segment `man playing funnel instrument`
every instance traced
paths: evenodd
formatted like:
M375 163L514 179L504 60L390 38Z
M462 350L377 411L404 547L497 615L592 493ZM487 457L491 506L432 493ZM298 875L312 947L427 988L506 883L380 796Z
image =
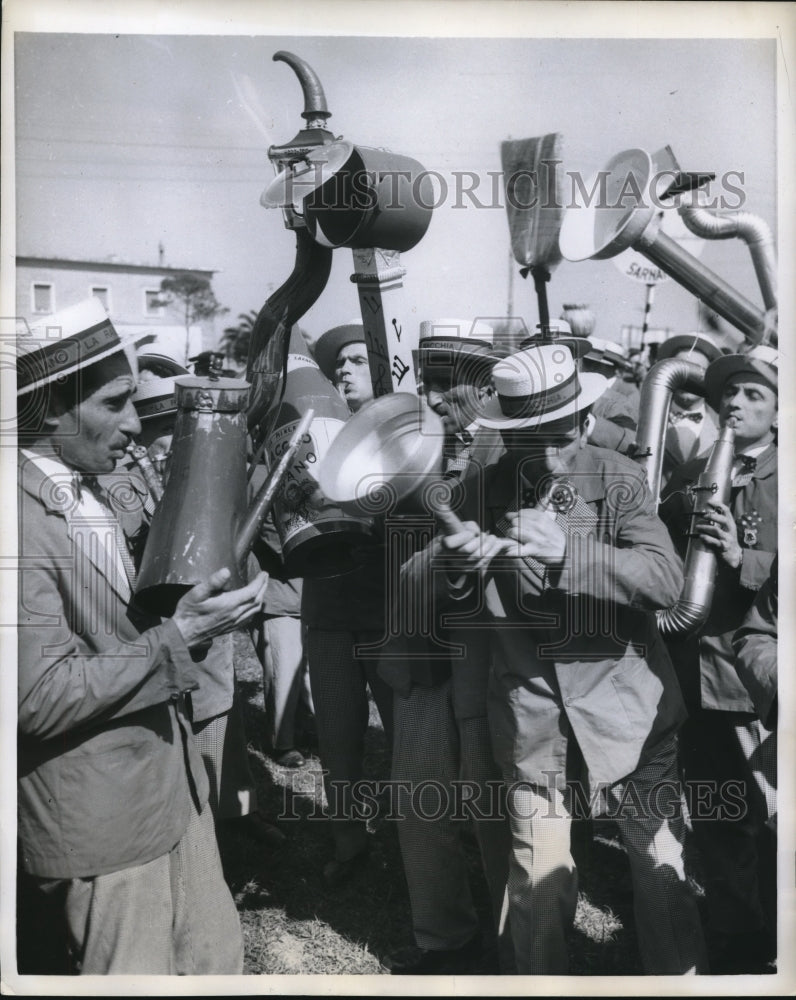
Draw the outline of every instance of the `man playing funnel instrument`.
M590 409L607 384L602 375L578 372L569 349L544 343L504 359L493 368L494 396L486 403L478 422L501 432L507 454L487 473L482 500L470 495L461 509L468 530L443 540L438 564L447 569L451 598L464 602L468 591L484 605L492 624L492 662L488 706L493 751L503 773L512 838L509 878L509 916L518 974L567 974L567 934L574 920L578 877L570 850L571 817L587 809L616 821L628 854L633 878L637 936L645 973L662 975L704 971L704 951L697 907L685 874L683 852L684 828L676 766L675 734L685 715L673 669L657 632L654 610L675 602L682 586L681 567L638 466L618 453L589 445Z

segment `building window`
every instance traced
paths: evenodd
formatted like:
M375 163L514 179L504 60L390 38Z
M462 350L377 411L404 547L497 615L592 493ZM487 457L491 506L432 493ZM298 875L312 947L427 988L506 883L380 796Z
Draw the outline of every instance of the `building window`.
M145 313L149 316L162 316L164 313L164 308L162 304L161 293L159 289L154 290L150 289L145 290Z
M54 312L54 286L50 283L38 283L34 282L32 286L32 305L34 313L46 314Z
M99 299L106 312L110 312L110 289L106 286L92 286L90 290L90 295Z

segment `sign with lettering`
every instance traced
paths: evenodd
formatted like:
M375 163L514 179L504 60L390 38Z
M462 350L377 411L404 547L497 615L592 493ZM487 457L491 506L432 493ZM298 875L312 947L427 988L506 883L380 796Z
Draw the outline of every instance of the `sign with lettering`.
M656 285L669 280L669 276L643 254L635 250L629 249L611 259L624 276L639 283L650 285ZM696 257L701 254L705 241L689 231L674 208L659 213L662 217L660 230L673 239L684 249Z
M403 278L405 271L400 265L400 252L379 248L353 249L355 272L351 277L357 288L375 399L394 391L417 393L417 382L414 372L414 359L418 348L419 326L408 313L403 293Z

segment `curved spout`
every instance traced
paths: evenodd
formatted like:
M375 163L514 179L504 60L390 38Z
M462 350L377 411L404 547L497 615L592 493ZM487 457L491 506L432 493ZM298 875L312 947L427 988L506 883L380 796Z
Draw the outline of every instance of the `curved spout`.
M322 84L314 70L302 59L290 52L280 50L273 55L273 61L282 61L288 64L295 72L301 85L304 96L305 108L302 114L309 126L314 125L322 127L326 119L330 117L331 113L328 109ZM320 118L320 122L315 121Z
M760 218L748 212L738 212L731 215L715 215L703 208L681 205L678 212L687 228L693 233L705 239L724 239L740 237L748 246L766 310L775 309L777 305L777 270L773 237L769 226Z
M644 467L648 485L657 504L659 499L664 442L669 408L673 392L681 388L704 396L704 371L693 363L683 359L673 358L662 360L651 367L641 387L639 407L639 417L636 440L631 452L631 457Z

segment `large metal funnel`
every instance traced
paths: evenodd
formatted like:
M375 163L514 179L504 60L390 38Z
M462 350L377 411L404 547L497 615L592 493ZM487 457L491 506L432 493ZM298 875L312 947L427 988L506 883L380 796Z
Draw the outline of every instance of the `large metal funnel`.
M421 398L409 393L391 393L367 404L351 418L338 434L320 464L319 481L323 494L344 507L364 514L387 513L399 502L412 498L435 514L446 532L462 531L462 524L447 505L440 478L440 468L444 437L443 422Z
M654 203L654 160L643 150L634 148L615 155L590 183L588 204L572 206L566 210L559 237L560 249L565 258L573 262L612 258L630 247L637 250L738 329L752 342L758 343L769 328L765 313L684 249L661 229L659 212Z

